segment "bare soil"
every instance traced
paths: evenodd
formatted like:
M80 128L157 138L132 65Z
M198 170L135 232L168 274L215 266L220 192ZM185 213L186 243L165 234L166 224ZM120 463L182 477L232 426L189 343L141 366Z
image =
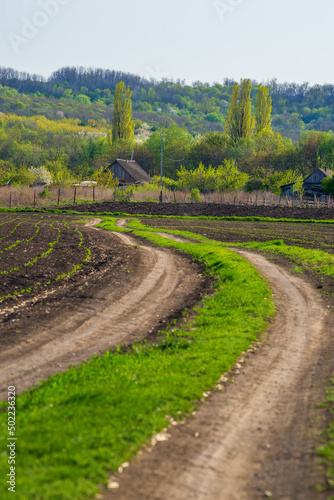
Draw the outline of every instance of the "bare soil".
M104 499L140 500L252 500L264 498L265 492L281 500L324 500L328 494L316 492L313 487L323 481L323 472L315 452L323 438L321 434L330 416L325 408L316 406L323 401L334 370L333 333L333 314L328 306L332 298L323 299L313 285L282 267L254 253L243 251L244 255L259 269L272 286L278 311L263 343L246 353L229 375L223 392L214 390L206 401L200 404L197 414L186 423L168 429L169 439L147 447L123 473L112 478L120 487L103 493ZM126 344L145 337L153 338L159 327L200 298L202 291L208 289L209 283L202 275L202 269L181 255L139 244L126 234L113 235L71 222L74 216L18 215L20 227L0 213L0 271L18 266L19 270L1 277L2 294L39 283L37 290L0 302L0 390L15 384L20 391L51 375L120 343ZM50 227L51 222L64 233L51 254L25 269L24 263L47 250L47 243L58 235ZM79 272L66 279L55 282L54 277L69 270L85 256L84 245L92 250L91 258ZM219 239L230 238L225 228L212 225L209 229ZM243 238L255 239L251 233L261 226L244 226ZM310 247L318 248L320 233L308 239ZM43 237L39 233L32 241L34 225L39 219ZM170 225L166 221L160 220L161 234ZM207 234L207 220L204 227L198 227L193 231ZM331 246L331 228L325 238L326 245ZM80 241L76 228L83 233L83 246ZM290 224L290 239L296 236ZM304 238L303 227L301 231L297 239ZM236 226L229 226L232 233ZM31 251L32 244L38 251Z
M328 417L326 410L315 406L324 399L324 391L334 370L333 351L333 326L332 315L319 295L310 284L254 253L243 251L241 253L255 265L268 280L274 292L278 311L276 319L269 329L266 341L244 355L231 374L223 392L214 391L207 401L201 404L197 414L188 423L169 429L169 440L158 442L155 447L148 446L123 473L112 477L113 482L119 484L119 488L104 492L103 500L252 500L265 498L265 494L281 500L309 500L327 498L327 493L317 493L313 487L323 481L323 473L315 452L321 441L320 433Z
M263 206L237 205L213 203L163 203L163 204L148 202L100 202L102 203L82 204L60 207L66 210L74 210L79 212L136 214L155 215L182 216L209 216L213 217L234 216L242 217L249 216L264 217L327 220L334 219L334 208L324 207L319 208L311 207Z
M126 345L145 338L154 338L161 327L180 315L184 308L193 306L210 287L210 279L203 276L202 268L184 256L143 245L139 245L129 237L100 231L77 222L71 223L74 217L44 216L20 214L15 221L9 223L9 218L0 215L0 254L0 271L18 269L2 276L0 287L0 296L31 287L31 291L0 301L0 399L5 396L8 385L15 385L18 393L51 376L119 344ZM85 246L91 250L90 260L77 273L58 281L54 281L58 275L70 270L86 256ZM54 227L60 227L61 235L50 254L28 267L23 265L31 259L42 255L58 234ZM39 220L40 230L34 238L35 226ZM76 229L83 234L83 245L79 246L80 236ZM6 249L20 240L14 248ZM11 234L18 223L22 224Z

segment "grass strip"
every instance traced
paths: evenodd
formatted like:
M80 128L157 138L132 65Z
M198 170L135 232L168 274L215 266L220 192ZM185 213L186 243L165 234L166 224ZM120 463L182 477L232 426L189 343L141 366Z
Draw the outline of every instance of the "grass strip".
M307 249L297 246L292 246L284 244L283 240L270 240L266 242L229 243L219 242L221 246L242 247L266 253L280 255L298 264L295 269L295 273L301 273L305 271L309 271L321 275L328 276L334 279L334 255L325 252L321 250L307 248ZM323 458L323 463L327 469L326 476L326 485L321 485L317 488L321 491L329 489L334 489L334 377L331 385L327 390L327 397L324 404L333 415L332 420L326 432L326 443L316 451ZM140 229L146 231L151 230L156 233L162 229L150 228L136 220L128 222L128 227ZM163 230L163 232L168 232L174 234L181 235L183 231ZM189 231L183 233L185 236L194 235ZM334 495L331 495L327 500L334 500Z
M212 389L222 374L230 369L243 351L264 331L268 318L274 314L271 291L265 281L249 262L214 241L194 243L180 243L143 231L136 231L137 234L165 247L172 247L188 253L197 261L204 262L208 271L217 277L215 296L206 296L191 323L186 327L162 333L162 338L156 345L136 344L125 353L120 347L114 352L108 352L64 373L56 375L17 398L17 457L25 457L18 464L16 497L21 500L26 499L78 500L92 497L98 490L97 485L107 482L109 471L116 471L123 462L131 460L148 439L168 425L169 418L179 419L193 410L205 391ZM1 449L6 450L7 434L6 413L0 415L0 435ZM0 457L0 472L4 478L8 472L7 455L3 453ZM104 227L119 231L129 231L115 226L115 218L103 222ZM11 498L2 482L0 493L1 498Z
M284 244L283 240L273 240L265 242L251 242L239 244L228 244L222 243L222 245L240 247L242 247L259 251L283 256L296 263L301 266L300 273L304 270L312 271L312 272L334 278L334 255L321 250L292 246Z
M326 479L327 485L318 488L320 491L324 491L328 489L334 489L334 377L331 382L331 386L327 390L327 394L326 399L323 405L332 415L332 421L329 426L327 430L327 442L321 447L317 451L319 456L322 457L322 463L327 469ZM327 500L334 500L334 496L332 494Z
M320 274L334 278L334 255L321 250L299 247L301 246L286 245L283 240L275 240L277 239L264 242L251 242L241 243L215 242L219 245L225 247L241 247L272 254L280 255L287 258L292 261L301 266L300 271L307 270ZM162 232L182 236L188 238L196 239L199 241L210 241L207 237L188 231L176 230L153 228L144 224L137 220L129 220L127 227L133 229L143 231L148 231L154 233ZM104 227L104 223L100 223L99 227Z

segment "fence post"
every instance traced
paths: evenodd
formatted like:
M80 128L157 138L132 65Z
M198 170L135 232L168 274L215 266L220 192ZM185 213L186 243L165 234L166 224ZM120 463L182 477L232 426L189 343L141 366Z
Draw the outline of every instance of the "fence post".
M36 201L36 190L34 187L34 199L33 206L35 209Z
M74 189L74 205L76 202L76 186Z
M9 196L9 208L11 208L12 200L12 196L10 191Z
M95 186L93 186L93 202L95 202Z
M60 188L58 188L58 193L57 204L59 207L60 201Z
M163 195L162 191L160 191L159 198L159 203L163 203Z

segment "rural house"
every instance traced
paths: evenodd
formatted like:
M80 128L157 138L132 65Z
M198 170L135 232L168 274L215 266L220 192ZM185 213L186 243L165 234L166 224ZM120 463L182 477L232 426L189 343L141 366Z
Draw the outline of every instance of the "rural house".
M119 185L129 185L143 183L149 183L153 180L151 178L135 160L116 159L111 165L106 168L106 170L110 170L119 181Z
M323 193L322 182L325 178L332 178L333 172L329 170L326 170L321 168L317 168L308 176L304 179L303 186L306 196L311 196L318 195ZM293 187L294 183L281 186L282 194L285 195L293 195L294 193Z

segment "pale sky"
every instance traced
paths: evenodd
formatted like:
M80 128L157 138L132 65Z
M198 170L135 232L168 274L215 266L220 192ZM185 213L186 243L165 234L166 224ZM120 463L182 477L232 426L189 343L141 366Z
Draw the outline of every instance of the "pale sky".
M226 77L237 79L248 78L264 81L276 77L281 82L334 83L334 28L334 0L231 0L9 0L0 0L0 65L47 76L53 71L63 66L88 66L127 71L148 78L162 78L185 79L188 84L198 80L205 82L220 82Z

